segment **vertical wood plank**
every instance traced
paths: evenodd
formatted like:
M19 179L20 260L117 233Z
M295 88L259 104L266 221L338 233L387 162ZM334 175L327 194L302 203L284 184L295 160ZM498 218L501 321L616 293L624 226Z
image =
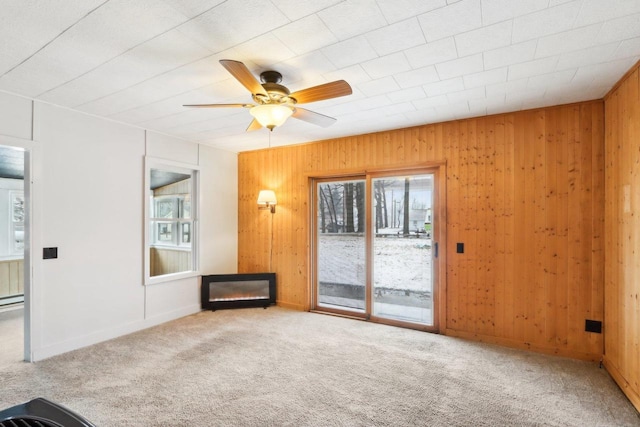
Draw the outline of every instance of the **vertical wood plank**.
M503 331L501 336L515 338L514 325L516 313L514 309L514 295L516 286L515 271L516 258L515 251L515 230L516 226L515 217L516 200L515 199L515 180L516 170L514 146L515 142L514 123L514 118L512 114L504 116L504 213L505 218L504 231L504 250L505 254L504 265L504 281L503 285L504 305ZM495 334L500 334L497 330Z
M581 230L583 226L583 218L580 203L580 177L582 165L581 161L581 144L579 130L579 111L572 107L569 113L571 118L569 124L567 149L568 147L568 210L569 214L568 225L568 241L581 243ZM569 244L568 249L568 301L581 301L580 288L583 283L582 270L580 263L579 245ZM583 311L574 309L568 310L568 340L571 345L580 345L581 326L580 321Z
M524 271L523 284L525 288L525 293L520 295L524 302L525 308L524 341L528 345L536 341L538 326L535 315L536 303L536 271L537 267L535 255L536 251L535 238L537 229L536 224L536 191L535 165L536 117L535 112L525 112L524 137L524 209L523 222L524 226L523 247L523 255L527 261L523 263Z
M446 324L453 329L463 328L464 317L462 313L464 312L462 296L464 279L463 270L459 261L460 255L456 253L455 244L450 242L459 242L463 232L461 223L462 209L460 197L447 198L447 227L449 243L447 247L447 260L449 260L447 268L447 315ZM436 131L438 136L437 140L441 142L441 149L448 160L448 170L457 171L446 175L448 194L460 194L463 183L459 173L461 160L459 139L460 135L459 131L451 134L449 138L443 138L443 125L439 125L432 128L429 138L436 138Z
M546 182L545 159L546 155L545 124L546 115L544 111L538 110L534 113L534 132L533 141L534 145L533 174L533 182L534 194L533 207L534 241L533 239L535 264L533 270L534 283L533 296L534 307L533 308L534 324L532 340L537 343L544 343L544 334L546 319L545 313L546 309L546 302L547 262L547 237L546 210Z
M489 230L488 237L493 241L495 235L495 246L493 250L495 262L491 276L494 283L494 299L495 303L493 325L493 335L504 336L506 327L505 314L506 309L505 292L507 256L506 242L507 236L508 209L506 205L506 171L509 160L505 150L505 116L495 117L493 133L493 139L489 141L488 147L495 147L495 151L490 154L493 159L493 173L494 191L493 206L490 213L489 218L493 219L493 228Z
M589 120L592 124L592 138L591 142L592 150L592 192L593 196L592 209L592 231L591 240L592 257L590 261L591 271L591 288L592 300L590 308L594 319L604 321L604 283L605 253L604 249L605 203L605 172L604 113L602 104L593 104L591 112L591 116ZM602 335L590 334L590 352L604 351L604 340Z
M557 275L557 228L558 192L557 183L558 179L557 164L557 152L560 144L559 137L556 133L557 129L556 122L560 113L556 111L548 111L545 120L545 181L546 185L545 192L545 215L544 219L546 234L547 248L543 253L545 267L544 296L544 318L561 320L558 316L559 312L556 297L555 288L553 284ZM544 342L553 345L557 340L557 322L545 322L544 335Z
M606 327L605 342L605 356L619 370L623 356L619 350L621 339L621 326L619 322L619 291L621 287L619 283L619 270L618 266L619 256L619 230L618 223L621 212L619 208L618 198L620 193L618 173L619 169L619 158L622 146L618 132L619 104L618 100L620 93L624 88L624 83L622 88L618 88L605 102L605 153L606 157L605 170L605 250L607 255L605 259L605 322Z
M7 296L12 295L11 289L10 276L10 270L9 263L5 262L0 262L0 297L4 297Z
M525 326L528 321L527 303L530 299L528 292L530 281L527 270L527 264L532 261L531 255L528 251L527 227L523 226L532 219L527 217L527 196L532 190L526 186L531 180L527 180L529 169L526 161L531 143L524 138L527 131L531 132L528 117L523 113L514 114L514 151L515 161L514 184L514 222L520 226L515 227L514 240L514 258L515 270L512 294L513 298L512 303L514 308L513 339L526 344L528 342L525 331Z
M474 320L476 319L476 293L473 284L474 272L472 271L470 259L474 254L471 240L474 233L471 222L472 208L471 196L473 192L471 187L475 182L475 176L471 178L475 169L473 163L476 160L471 158L472 143L469 142L470 134L475 132L470 127L469 121L459 123L449 123L448 127L451 132L458 127L459 140L458 138L460 157L459 161L461 182L459 207L460 215L460 238L459 242L465 245L465 254L456 254L458 259L457 265L460 271L460 291L459 295L460 313L459 318L462 330L476 332Z
M555 159L556 180L555 184L556 188L555 211L556 211L554 252L555 256L555 278L557 282L566 284L568 279L568 213L568 135L567 130L570 117L568 110L564 109L558 112L555 124L555 131L557 148ZM556 330L556 345L567 346L569 300L566 286L555 288L556 314L555 326Z

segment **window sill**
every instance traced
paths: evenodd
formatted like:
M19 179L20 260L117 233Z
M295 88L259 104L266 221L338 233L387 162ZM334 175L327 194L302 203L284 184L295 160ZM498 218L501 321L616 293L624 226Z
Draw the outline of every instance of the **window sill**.
M188 278L201 276L199 271L186 271L188 272L183 272L151 277L145 277L145 285L151 285L170 282Z
M167 245L155 244L150 246L150 248L152 248L164 250L171 250L185 252L191 252L192 248L191 247L183 246L175 246Z
M24 258L25 257L21 254L16 254L14 255L9 255L0 257L0 261L12 261L23 260Z

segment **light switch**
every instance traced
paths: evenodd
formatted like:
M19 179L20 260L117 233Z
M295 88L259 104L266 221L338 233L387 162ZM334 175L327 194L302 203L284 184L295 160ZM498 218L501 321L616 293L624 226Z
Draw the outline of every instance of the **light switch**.
M58 248L56 247L50 247L48 248L43 248L43 259L54 259L58 258Z

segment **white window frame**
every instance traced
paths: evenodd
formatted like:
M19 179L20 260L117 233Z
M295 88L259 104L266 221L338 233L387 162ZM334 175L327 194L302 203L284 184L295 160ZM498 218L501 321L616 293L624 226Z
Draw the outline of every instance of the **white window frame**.
M171 281L200 275L199 266L199 183L199 166L150 157L145 157L144 208L144 284L149 285ZM161 246L155 244L155 231L151 233L151 222L156 222L162 219L150 217L155 209L153 196L150 186L152 169L157 169L191 175L191 210L189 219L176 218L168 219L166 221L175 224L176 229L174 233L173 240L181 241L181 234L182 224L189 223L191 228L191 245L165 245L180 250L191 250L192 270L156 276L150 276L150 247L155 246Z

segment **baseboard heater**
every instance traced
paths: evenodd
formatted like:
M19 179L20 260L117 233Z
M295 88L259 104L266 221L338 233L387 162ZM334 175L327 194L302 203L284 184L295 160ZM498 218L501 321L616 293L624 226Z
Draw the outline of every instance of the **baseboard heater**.
M201 296L202 308L206 310L214 310L232 308L257 307L262 307L266 308L270 305L276 303L276 277L275 273L246 273L242 274L207 275L202 276L201 291Z

